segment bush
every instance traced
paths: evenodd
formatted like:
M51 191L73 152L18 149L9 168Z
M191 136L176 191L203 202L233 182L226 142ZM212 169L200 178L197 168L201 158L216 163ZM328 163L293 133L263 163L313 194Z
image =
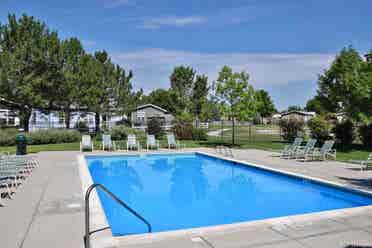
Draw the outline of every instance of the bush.
M135 130L131 128L124 125L120 125L112 127L109 133L110 133L112 139L115 140L126 140L129 133L130 134L135 134Z
M372 123L371 123L367 125L363 125L359 127L359 135L362 142L364 146L368 148L372 148Z
M322 117L321 116L317 116L308 121L308 126L311 132L311 137L318 140L318 142L323 143L327 140L331 138L330 134L331 128L331 126L329 122Z
M207 133L205 129L199 128L193 128L192 131L192 139L195 140L207 140Z
M173 126L172 130L177 138L177 139L184 140L207 140L207 134L205 129L197 128L193 127L192 123L190 121L186 120L176 119L178 120L173 121Z
M18 130L16 129L12 129L6 128L8 129L0 129L0 146L11 146L15 145L15 137L18 132Z
M26 134L27 142L30 145L49 144L66 143L79 142L81 138L81 134L77 131L64 129L49 129L47 130L42 130L31 132Z
M279 122L279 126L280 126L283 139L287 141L292 141L298 136L303 135L299 133L303 133L304 129L304 122L300 120L298 120L294 118L289 118L291 119L281 119Z
M153 118L149 120L147 124L147 133L156 136L156 138L160 138L164 133L161 124L160 120L156 118Z
M354 127L354 123L349 119L346 120L340 123L337 123L334 129L335 136L338 142L344 145L351 145L355 137Z
M193 128L192 124L191 123L187 121L184 121L177 119L173 121L173 125L172 130L177 138L177 139L184 140L192 140L193 138L192 132Z
M75 124L74 129L75 129L80 132L88 132L89 130L89 128L87 124L85 123L87 122L81 121L77 121Z
M30 145L49 144L66 143L79 142L81 138L80 133L76 131L63 129L49 129L47 130L42 130L31 132L26 134L27 142ZM15 136L19 133L16 129L8 130L0 130L0 146L15 146Z

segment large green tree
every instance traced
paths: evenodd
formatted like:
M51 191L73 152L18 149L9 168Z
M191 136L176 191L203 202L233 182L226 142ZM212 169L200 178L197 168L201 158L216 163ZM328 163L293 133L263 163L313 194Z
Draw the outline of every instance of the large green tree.
M240 72L233 72L231 68L225 65L219 73L218 78L215 83L215 94L219 102L223 107L223 113L232 120L232 144L235 145L235 123L236 119L241 120L250 120L255 117L257 113L256 98L255 92L253 87L249 83L249 77L248 73L244 71Z
M277 111L273 102L268 92L264 90L261 89L256 91L257 109L257 111L261 118L268 117L270 116Z
M62 48L63 64L62 71L64 80L62 84L56 86L59 91L57 104L64 113L65 124L66 128L70 128L71 113L75 110L79 108L79 100L82 95L81 89L82 85L81 76L81 59L86 54L81 43L77 38L72 38L62 41Z
M180 115L186 107L184 102L178 92L171 89L168 90L164 89L157 89L153 91L146 97L145 96L144 102L153 104L163 108L175 115Z
M360 119L362 115L369 115L369 110L365 106L371 105L367 103L369 99L368 95L372 88L370 83L363 76L364 61L356 50L351 47L343 49L340 54L338 54L328 70L326 70L323 74L319 76L318 83L319 88L318 91L318 95L324 108L331 112L337 112L341 111L344 112L351 117L356 119Z
M49 30L44 23L36 20L32 17L24 15L17 20L15 15L8 15L8 24L0 24L0 96L11 101L18 103L17 108L21 118L21 123L25 131L28 131L31 112L33 108L47 108L50 100L55 98L54 92L48 93L51 88L51 85L61 81L59 70L60 65L59 60L59 44L57 34Z
M191 100L192 98L191 104L191 108L192 112L196 117L197 121L199 121L203 110L203 106L205 106L207 101L207 97L209 89L208 84L208 77L204 75L197 75L193 86L192 95Z
M143 93L142 89L137 92L133 92L133 87L131 81L133 75L131 70L128 72L122 68L118 65L116 65L114 73L114 103L117 113L118 114L122 114L128 116L134 109Z
M191 97L193 85L196 74L195 70L191 67L182 65L180 66L175 67L170 77L171 87L171 89L178 93L182 96L185 97Z
M82 81L84 82L82 87L82 91L84 94L81 98L81 105L86 106L88 110L95 113L95 131L97 134L100 130L100 118L101 114L107 114L110 112L114 98L115 80L115 66L111 62L108 55L105 51L98 51L93 55L87 55L83 56L82 63Z
M311 99L307 101L305 109L307 110L305 111L312 111L317 113L318 114L323 115L327 113L327 109L325 109L324 105L323 100L320 96L316 95Z

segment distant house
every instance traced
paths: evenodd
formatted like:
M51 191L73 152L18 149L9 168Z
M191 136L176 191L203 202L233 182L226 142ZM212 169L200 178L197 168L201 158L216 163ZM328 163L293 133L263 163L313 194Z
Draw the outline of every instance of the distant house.
M315 112L297 111L288 111L290 112L285 112L281 114L281 119L295 119L303 121L305 123L306 123L311 119L314 117L315 117L316 113Z
M4 108L0 108L0 127L14 127L19 126L19 122L20 122L19 118L15 112L11 110Z
M29 129L31 132L42 129L57 128L66 128L65 121L64 112L53 111L46 114L38 110L33 110L30 119ZM71 112L70 121L70 128L74 128L78 122L84 122L87 126L90 132L95 130L95 113L89 112L80 112ZM117 122L125 119L125 116L121 116L108 114L101 114L100 117L100 124L101 128L104 126L109 129L116 125Z
M274 113L271 117L271 119L270 123L274 124L278 124L281 118L281 114L277 113L275 115Z
M141 106L137 107L135 111L131 113L131 117L132 127L135 128L144 130L148 127L147 126L148 121L154 118L158 119L161 123L162 127L167 130L171 128L171 123L174 118L168 111L158 106L151 104L146 104Z

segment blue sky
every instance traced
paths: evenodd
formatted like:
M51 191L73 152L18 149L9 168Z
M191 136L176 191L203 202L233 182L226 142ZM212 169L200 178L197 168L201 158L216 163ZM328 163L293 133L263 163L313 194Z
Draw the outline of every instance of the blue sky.
M279 109L283 109L292 104L304 105L309 98L315 94L317 75L327 68L334 55L345 46L351 45L363 53L372 49L371 15L372 5L370 0L252 0L232 0L228 1L216 0L189 0L185 1L169 0L66 0L62 1L48 0L0 0L0 21L4 22L9 12L19 14L26 13L45 21L52 29L57 30L62 38L74 36L82 40L86 49L90 51L104 49L108 51L114 61L134 71L134 87L143 88L146 92L159 87L169 87L169 75L175 65L185 64L193 66L198 72L207 74L212 82L223 65L232 66L234 70L247 70L251 76L251 83L257 88L262 88L269 91Z

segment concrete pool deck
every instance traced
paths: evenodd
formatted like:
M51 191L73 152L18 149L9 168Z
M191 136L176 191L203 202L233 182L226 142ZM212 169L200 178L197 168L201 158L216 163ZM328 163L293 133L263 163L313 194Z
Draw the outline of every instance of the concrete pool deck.
M182 231L174 235L161 235L153 234L146 236L130 236L108 240L103 237L110 236L110 231L94 234L92 238L92 247L112 248L117 247L210 247L305 247L342 247L347 244L372 245L372 206L365 207L278 218L267 220ZM18 191L12 200L8 201L6 207L0 208L0 247L27 247L31 248L42 247L83 247L84 217L84 208L83 195L77 160L78 152L42 152L37 155L40 162L40 166ZM331 161L325 162L298 162L272 157L272 153L259 150L234 150L234 155L236 159L263 165L272 168L308 176L347 185L352 188L372 191L372 171L360 171L360 166ZM200 148L186 150L214 153L214 149Z

